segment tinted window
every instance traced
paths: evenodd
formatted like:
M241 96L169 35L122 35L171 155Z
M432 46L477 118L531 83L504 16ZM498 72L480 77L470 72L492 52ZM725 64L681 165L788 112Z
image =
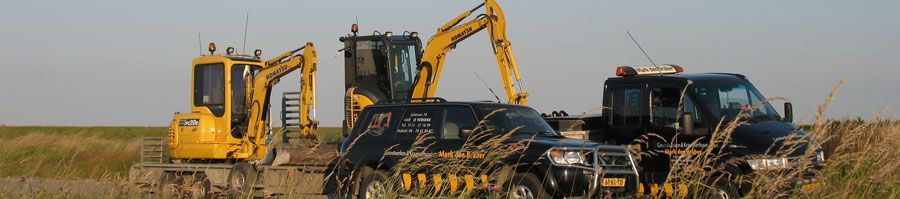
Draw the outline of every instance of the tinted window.
M381 40L374 40L372 41L357 41L355 53L356 57L355 61L357 66L356 73L358 80L377 80L386 77L386 60L383 52L384 44Z
M392 87L394 90L394 99L407 98L413 85L414 79L418 71L417 69L418 63L416 45L412 44L405 45L401 44L396 44L391 48L392 64L391 62L392 83Z
M194 106L203 106L207 107L217 116L222 116L224 113L225 94L224 70L224 66L222 63L210 64L198 65L195 67L194 78Z
M634 87L636 88L611 88L610 96L612 113L612 124L616 126L635 126L640 124L641 108L641 89Z
M496 133L507 133L518 128L517 133L537 133L547 135L558 135L543 119L538 112L530 108L507 106L485 105L479 105L475 107L479 117L484 119L486 130Z
M261 67L242 64L232 65L231 72L231 83L230 83L232 91L231 100L231 108L233 117L238 117L232 119L234 120L244 117L247 109L245 105L246 97L246 80L244 79L244 75L245 71L253 75L261 69Z
M477 122L471 109L471 108L464 106L452 106L446 108L444 119L445 117L442 127L442 138L449 139L457 139L466 138L466 136L461 134L461 129L467 129L472 130L477 124Z
M396 132L397 138L410 139L415 139L420 134L425 133L429 133L433 136L438 136L434 134L439 132L440 122L442 112L438 108L426 107L409 107L401 119Z
M650 94L650 107L651 121L654 126L667 128L676 129L678 125L677 118L678 120L678 110L681 99L681 90L676 88L652 88Z
M724 81L718 82L699 82L690 89L701 104L709 110L713 118L729 120L731 120L742 112L746 112L750 119L759 120L780 120L780 116L775 111L767 102L764 102L765 98L750 84L743 82L728 82ZM762 102L761 107L754 109L750 108Z

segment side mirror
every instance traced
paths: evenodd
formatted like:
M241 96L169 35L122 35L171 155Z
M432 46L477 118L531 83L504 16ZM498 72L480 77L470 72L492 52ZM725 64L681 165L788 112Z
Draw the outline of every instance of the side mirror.
M464 127L460 128L460 137L463 138L467 138L471 136L474 128L470 127Z
M783 120L785 122L792 123L793 121L792 103L790 102L785 102L784 105L784 115L785 113Z
M682 128L682 133L686 135L700 135L699 133L695 132L694 131L694 121L693 114L689 112L685 112L681 115L680 119L681 118L680 124Z

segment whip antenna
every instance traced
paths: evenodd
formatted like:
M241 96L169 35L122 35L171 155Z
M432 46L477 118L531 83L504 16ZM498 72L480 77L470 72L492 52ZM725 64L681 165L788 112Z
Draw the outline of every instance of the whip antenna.
M204 50L202 44L202 40L201 35L202 34L198 33L198 46L200 51L200 55L202 56L204 52L202 51Z
M628 35L642 52L645 56L651 63L652 65L657 66L654 62L641 46L636 40L630 33L630 32L626 30L626 32Z
M492 94L494 96L498 103L500 103L500 99L497 94L493 91L491 87L486 84L485 82L477 73L473 72L473 73L481 82Z
M248 26L249 18L249 10L246 14L245 23L244 38L243 36L242 52L240 53L245 54L246 50L246 42Z

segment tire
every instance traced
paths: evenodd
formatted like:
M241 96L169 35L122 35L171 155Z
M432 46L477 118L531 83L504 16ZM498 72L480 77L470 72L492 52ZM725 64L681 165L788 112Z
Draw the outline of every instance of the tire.
M188 193L187 198L198 199L205 198L209 198L209 193L211 189L211 184L207 176L203 173L196 173L192 176L193 178L190 187L186 188Z
M158 186L157 194L158 198L164 199L173 198L181 198L183 195L183 179L177 174L173 172L165 172L161 177Z
M519 173L514 175L510 180L505 183L504 188L507 192L506 194L506 198L513 199L547 199L551 197L543 187L538 177L531 173Z
M389 193L389 185L387 181L388 177L387 174L380 170L375 170L365 177L362 181L358 189L357 196L358 199L384 198L388 198L387 196Z
M240 162L235 164L229 174L228 179L228 185L227 192L228 198L242 198L246 197L252 193L254 185L258 180L258 171L250 164L246 162Z
M719 199L725 199L742 198L736 187L726 178L717 179L711 183L711 187L703 192L700 198Z

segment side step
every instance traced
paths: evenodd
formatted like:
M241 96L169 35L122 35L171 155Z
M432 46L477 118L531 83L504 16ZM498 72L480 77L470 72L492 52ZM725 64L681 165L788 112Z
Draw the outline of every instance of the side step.
M297 140L301 138L300 133L301 128L300 123L300 112L301 97L300 92L283 92L282 101L281 119L282 125L281 139L283 143L288 143L292 140Z
M164 149L166 144L164 138L160 137L142 137L141 148L141 163L164 163Z

